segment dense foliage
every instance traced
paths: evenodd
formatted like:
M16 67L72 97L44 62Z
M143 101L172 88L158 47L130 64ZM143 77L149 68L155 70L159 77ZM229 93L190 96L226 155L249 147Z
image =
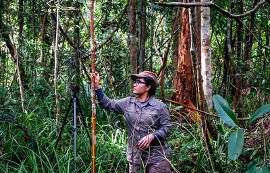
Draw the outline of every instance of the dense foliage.
M90 82L87 76L91 72L89 28L90 16L88 1L63 1L59 4L60 10L60 23L61 27L59 41L59 75L57 80L61 113L60 124L56 125L56 108L54 84L54 53L56 5L57 1L48 1L34 0L28 1L0 0L0 73L0 172L72 172L74 168L73 157L73 106L68 115L68 120L63 130L62 137L56 149L57 137L67 111L72 95L71 87L78 84L81 91L78 95L87 124L91 125L91 103ZM211 145L215 155L211 157L206 146L200 124L193 123L188 116L179 117L178 112L184 109L180 106L176 106L166 102L170 110L173 127L168 143L170 149L172 169L181 172L210 172L214 170L226 172L267 172L270 168L270 117L268 112L270 100L270 42L270 18L269 3L266 3L255 12L241 19L242 25L233 19L229 28L227 28L228 17L211 8L211 31L213 78L213 94L220 94L214 97L214 102L224 109L227 114L220 114L218 109L212 111L220 117L209 117L218 130L218 139L211 138ZM128 14L126 9L127 1L96 0L95 8L96 70L101 73L103 91L111 98L122 98L130 95L130 74ZM101 109L97 105L97 172L128 172L128 164L125 156L126 138L125 125L122 115L115 114ZM164 14L168 8L159 6L149 1L146 5L146 23L147 27L145 53L147 58L151 56L153 63L146 61L145 70L151 69L157 73L161 67L162 57L159 57L157 51L164 55L167 47L166 41L170 36L173 23L173 17L176 7L169 9L163 19ZM85 130L91 131L91 127L85 127L82 122L82 118L78 113L77 120L78 127L77 146L77 170L81 172L91 172L91 144ZM170 50L168 64L166 68L164 85L167 99L171 96L173 79L176 68L173 64L172 50ZM241 0L230 0L232 4L231 13L240 14L252 9L257 1ZM22 83L25 111L22 110L19 82L16 67L16 57L13 45L17 48L19 66ZM241 89L236 112L230 110L233 104L237 88ZM228 57L227 29L231 30L232 52ZM217 5L224 9L228 9L228 1L214 0ZM255 114L253 122L237 121L237 118L248 118ZM231 146L239 145L243 140L243 147L237 151L231 150ZM262 113L254 114L257 110L268 103L268 107L263 107ZM159 87L155 97L162 99ZM229 125L223 118L232 118ZM142 13L137 7L137 14Z

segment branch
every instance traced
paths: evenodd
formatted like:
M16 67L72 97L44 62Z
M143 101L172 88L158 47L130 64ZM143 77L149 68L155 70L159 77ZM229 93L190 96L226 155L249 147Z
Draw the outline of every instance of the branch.
M71 40L67 35L59 23L59 28L61 32L68 42L73 48L77 48ZM50 14L52 15L52 19L56 22L56 20L57 22L56 17L54 13Z
M229 17L236 19L244 17L249 15L257 10L267 1L269 3L270 0L262 0L256 4L253 9L250 10L245 13L236 15L234 14L232 14L225 10L220 7L219 6L212 2L206 2L190 3L172 2L168 3L164 2L157 2L156 4L161 6L170 7L178 6L187 8L194 7L210 7L215 9L223 14L224 14Z
M209 113L201 110L192 108L183 103L178 102L171 100L170 100L166 98L163 100L170 102L174 104L179 105L191 110L197 111L201 113L205 113L204 114L219 118L219 116L214 114ZM237 120L242 121L246 121L250 119L251 118L237 118ZM257 118L262 118L265 116L260 116Z
M261 47L269 50L270 48L270 47L262 45L259 41L255 36L248 28L240 19L241 18L249 15L252 13L256 12L260 6L262 6L267 1L270 5L270 0L262 0L256 4L252 10L248 11L245 13L236 15L232 14L229 12L216 5L215 3L209 2L188 3L174 2L167 3L163 2L161 2L155 3L158 5L167 7L171 7L178 6L187 8L194 7L208 7L213 8L225 15L236 20L238 22L244 25L257 41L258 43Z
M168 39L164 41L157 49L153 50L154 51L150 50L151 51L153 52L151 53L156 53L156 51L162 48L171 38L170 36L169 38L166 38ZM121 83L116 86L117 87L118 87L129 80L127 79L131 76L127 76ZM146 63L151 57L151 55L147 58L146 58L142 64L142 65ZM174 31L173 35L177 33L181 28L180 26L178 29ZM137 71L140 67L140 64L137 68Z
M159 51L156 47L157 47L156 44L155 37L156 39L156 33L159 26L163 19L166 15L170 9L171 8L168 8L161 18L157 25L157 26L154 33L153 39L154 41L154 45L156 52L161 59L162 56Z
M113 30L115 31L112 31L110 36L102 43L96 48L96 50L100 50L99 49L110 41L115 33L118 31L120 24L127 9L128 5L128 3L127 3L121 14L120 18L117 24L115 29ZM91 51L90 53L83 57L81 58L84 59L88 57L91 56ZM85 42L87 40L86 38ZM83 43L82 45L84 45Z
M165 70L167 63L168 56L169 52L172 39L174 34L174 30L176 26L178 15L179 8L177 8L177 12L175 13L174 18L173 26L171 31L171 35L169 40L167 49L164 56L162 65L158 73L158 77L159 76L161 71L160 82L160 83L162 94L163 99L165 98L164 85L164 78Z

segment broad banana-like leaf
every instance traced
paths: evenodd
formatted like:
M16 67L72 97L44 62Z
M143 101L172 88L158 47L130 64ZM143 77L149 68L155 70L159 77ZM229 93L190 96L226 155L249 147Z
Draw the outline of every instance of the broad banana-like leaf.
M224 122L226 124L229 126L233 127L238 126L238 121L234 113L230 107L229 106L226 100L224 99L219 95L214 95L213 97L213 101L214 107L218 115Z
M261 168L257 167L253 167L249 169L244 173L254 173Z
M263 167L258 169L255 173L270 173L270 170L265 166Z
M260 116L261 116L269 112L270 112L270 104L267 104L263 106L258 109L251 117L249 121L249 123L250 123Z
M270 173L270 170L265 166L261 168L259 167L253 167L251 168L247 171L244 173Z
M240 155L242 151L244 142L244 138L243 131L242 129L239 129L237 130L231 134L231 135L228 142L228 154L230 159L232 160L236 160Z

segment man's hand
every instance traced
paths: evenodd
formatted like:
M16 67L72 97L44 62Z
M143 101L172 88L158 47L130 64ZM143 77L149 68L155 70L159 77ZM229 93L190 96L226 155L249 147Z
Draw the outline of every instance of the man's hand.
M154 135L152 134L150 134L146 136L140 139L140 140L137 144L139 148L146 149L147 149L154 138Z

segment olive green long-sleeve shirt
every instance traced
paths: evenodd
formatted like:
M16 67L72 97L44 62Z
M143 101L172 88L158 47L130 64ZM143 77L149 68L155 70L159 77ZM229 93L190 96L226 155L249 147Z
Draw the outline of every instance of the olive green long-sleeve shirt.
M127 125L127 133L128 137L127 146L127 150L126 155L129 162L137 164L146 164L159 162L169 157L169 153L165 141L166 137L168 137L170 133L171 126L171 122L167 106L163 103L153 97L151 97L148 103L140 109L138 97L129 97L119 100L112 100L105 95L99 103L101 107L108 110L116 113L123 114ZM155 135L155 139L151 143L149 148L143 150L136 146L136 145L141 138L151 133Z

